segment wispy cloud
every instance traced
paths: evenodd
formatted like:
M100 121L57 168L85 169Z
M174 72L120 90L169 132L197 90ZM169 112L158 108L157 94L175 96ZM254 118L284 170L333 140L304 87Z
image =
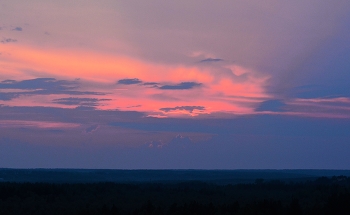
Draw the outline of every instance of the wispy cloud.
M198 87L199 87L203 84L202 83L192 82L183 82L176 84L162 84L158 82L144 82L141 80L137 78L134 78L130 79L122 79L118 80L117 84L126 85L132 85L141 84L145 86L152 86L155 88L157 88L163 90L181 90L192 89Z
M283 100L274 99L272 100L267 100L260 103L255 110L257 113L262 112L265 114L269 114L288 115L304 117L321 118L350 118L350 99L345 97L339 97L335 98L302 98Z
M85 129L85 133L90 133L94 132L98 130L100 126L98 125L93 125Z
M17 42L17 39L7 38L3 38L0 42L4 44L9 43L13 43Z
M100 105L100 102L106 101L110 101L112 99L106 99L88 98L82 98L70 97L68 98L64 98L54 99L52 102L54 103L68 105L72 105L76 106L76 105L80 106L93 107Z
M24 29L21 27L16 27L11 30L15 31L22 31Z
M0 83L0 89L15 90L24 90L20 92L14 92L2 93L3 98L14 98L20 95L44 95L57 94L80 95L103 95L103 93L86 91L79 91L79 85L78 81L58 80L54 78L38 78L32 79L19 81L11 80L5 80Z
M0 120L0 127L7 128L21 128L32 127L45 129L56 128L75 128L80 126L80 124L74 123L66 123L58 122L42 121L22 120Z

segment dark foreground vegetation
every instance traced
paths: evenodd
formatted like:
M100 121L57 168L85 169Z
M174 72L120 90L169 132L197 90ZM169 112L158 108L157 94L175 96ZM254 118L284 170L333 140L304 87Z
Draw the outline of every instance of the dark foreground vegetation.
M196 181L177 183L93 183L58 184L42 183L22 183L4 182L0 183L0 215L15 214L48 214L52 215L59 214L65 215L74 214L80 215L99 214L170 214L280 214L350 214L350 177L338 176L336 177L322 177L315 180L302 182L285 182L277 180L267 181L258 178L254 183L246 184L220 185Z

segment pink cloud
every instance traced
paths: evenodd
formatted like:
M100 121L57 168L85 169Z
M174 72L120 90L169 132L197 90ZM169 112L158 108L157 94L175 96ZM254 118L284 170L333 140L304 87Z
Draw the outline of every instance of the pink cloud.
M21 128L26 127L31 128L29 127L44 129L51 129L56 128L67 129L76 128L80 126L80 124L74 123L51 122L47 121L39 121L21 120L0 120L0 127L5 128Z
M104 100L96 108L103 110L132 110L151 113L160 112L161 108L181 106L204 106L206 115L215 112L227 112L237 114L248 114L254 111L253 105L247 103L257 103L256 97L261 98L269 97L264 88L268 78L264 76L257 76L255 72L237 65L221 65L232 75L218 75L214 72L215 68L198 65L171 65L149 62L125 56L75 49L43 49L15 44L5 47L6 51L11 52L11 56L4 58L0 61L5 67L2 76L8 79L20 80L38 77L38 74L29 72L27 70L42 71L41 77L52 77L57 79L72 80L79 78L79 90L100 92L106 95L95 95L81 96L76 98L94 98ZM78 106L57 104L51 102L60 99L63 95L32 95L30 96L23 96L3 103L12 106L43 106L73 108ZM138 80L138 83L162 83L162 86L156 87L139 84L117 84L119 80ZM231 78L245 73L248 77L239 81ZM158 99L153 95L160 95L174 99L173 101ZM230 96L243 97L250 102L242 102ZM195 87L184 86L180 84L195 83ZM179 114L198 115L189 112ZM169 112L173 117L178 114Z

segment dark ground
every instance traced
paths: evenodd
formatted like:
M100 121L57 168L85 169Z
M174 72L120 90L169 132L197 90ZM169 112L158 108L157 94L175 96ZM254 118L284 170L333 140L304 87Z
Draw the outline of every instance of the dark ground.
M33 170L4 169L0 171L0 215L15 214L63 214L132 214L250 214L350 214L350 182L349 171L313 170L241 170L229 171L179 170L57 170L37 169ZM325 176L319 178L320 174ZM338 176L329 176L333 174Z

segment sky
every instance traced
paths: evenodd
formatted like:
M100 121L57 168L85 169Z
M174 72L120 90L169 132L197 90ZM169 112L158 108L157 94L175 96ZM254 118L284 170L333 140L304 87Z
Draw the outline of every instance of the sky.
M200 0L180 0L174 1L152 0L143 1L129 0L114 1L110 0L59 0L1 0L0 5L0 168L91 168L114 169L350 169L350 2L346 0L302 0L288 1L266 0L222 0L218 1Z

